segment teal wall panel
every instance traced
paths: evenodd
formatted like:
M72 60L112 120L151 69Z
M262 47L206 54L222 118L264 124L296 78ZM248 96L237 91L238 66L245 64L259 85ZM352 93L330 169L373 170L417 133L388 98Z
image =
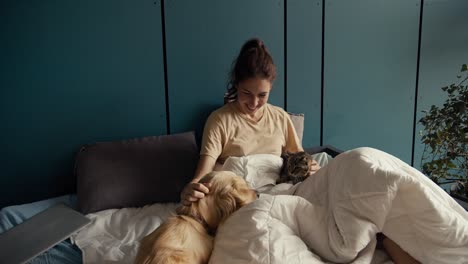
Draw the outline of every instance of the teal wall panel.
M426 0L424 6L421 42L421 52L417 108L417 122L423 116L422 110L429 110L431 105L442 106L447 96L440 88L455 83L458 79L456 77L460 71L461 65L468 63L468 1L464 0L437 1L431 0ZM421 161L421 157L424 147L421 143L421 138L418 132L424 127L417 123L415 134L414 166L420 169Z
M418 1L397 0L393 1L358 0L354 1L326 0L325 12L324 71L324 122L323 126L324 144L331 144L344 150L362 146L368 146L378 148L396 156L407 162L411 161L415 85L416 80L420 5Z
M322 48L322 1L296 0L288 0L287 5L287 110L291 112L305 114L303 142L303 147L316 146L320 144L321 97L321 70Z
M167 67L169 94L169 102L170 124L171 133L193 130L200 136L205 121L210 112L223 105L223 96L226 89L227 78L233 61L237 55L243 43L253 37L258 37L264 40L272 55L278 70L277 78L270 96L270 103L280 106L284 106L284 79L283 75L284 61L284 10L282 1L260 0L256 1L244 0L235 1L225 0L204 0L200 1L182 0L167 0L165 7L167 55Z
M1 1L0 8L0 30L2 34L0 45L0 121L2 125L0 140L0 184L1 188L0 207L8 204L25 202L71 192L75 184L72 174L74 154L82 144L105 140L111 140L166 133L166 123L161 30L161 8L155 1L36 1Z

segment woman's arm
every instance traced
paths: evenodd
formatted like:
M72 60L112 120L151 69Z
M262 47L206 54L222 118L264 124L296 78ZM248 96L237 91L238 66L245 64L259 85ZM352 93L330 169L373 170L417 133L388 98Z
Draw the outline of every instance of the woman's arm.
M213 171L216 161L212 156L202 155L199 160L196 171L194 177L191 182L187 184L181 194L181 202L185 205L189 205L194 202L204 197L209 191L209 185L198 183L200 179L208 173Z
M419 262L406 252L399 246L393 241L387 237L384 237L382 241L383 247L394 262L396 264L402 263L403 264L418 264L421 262Z
M197 182L204 176L208 173L212 172L214 169L216 162L216 161L213 157L206 155L202 155L199 160L195 174L193 180L190 182Z

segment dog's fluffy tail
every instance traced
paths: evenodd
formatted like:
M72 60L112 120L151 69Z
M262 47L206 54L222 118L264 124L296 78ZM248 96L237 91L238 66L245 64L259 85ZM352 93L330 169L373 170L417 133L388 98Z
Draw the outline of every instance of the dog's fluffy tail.
M171 249L167 248L161 248L156 251L157 252L152 252L151 254L146 256L146 258L142 261L139 263L148 264L173 264L186 263L190 263L190 258L187 254L187 253L182 250Z

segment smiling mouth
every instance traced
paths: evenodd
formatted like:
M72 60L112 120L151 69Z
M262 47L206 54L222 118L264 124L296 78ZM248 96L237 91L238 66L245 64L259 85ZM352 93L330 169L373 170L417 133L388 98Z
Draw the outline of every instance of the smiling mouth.
M251 108L247 106L247 108L249 112L253 112L257 110L257 107L253 108Z

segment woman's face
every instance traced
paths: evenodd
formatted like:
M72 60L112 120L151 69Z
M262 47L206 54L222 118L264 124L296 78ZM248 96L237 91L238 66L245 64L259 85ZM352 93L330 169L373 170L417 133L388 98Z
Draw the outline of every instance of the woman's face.
M260 78L251 78L240 82L237 86L237 103L241 112L248 115L253 118L259 118L261 113L258 111L261 107L267 103L269 96L271 88L271 84L268 80Z

